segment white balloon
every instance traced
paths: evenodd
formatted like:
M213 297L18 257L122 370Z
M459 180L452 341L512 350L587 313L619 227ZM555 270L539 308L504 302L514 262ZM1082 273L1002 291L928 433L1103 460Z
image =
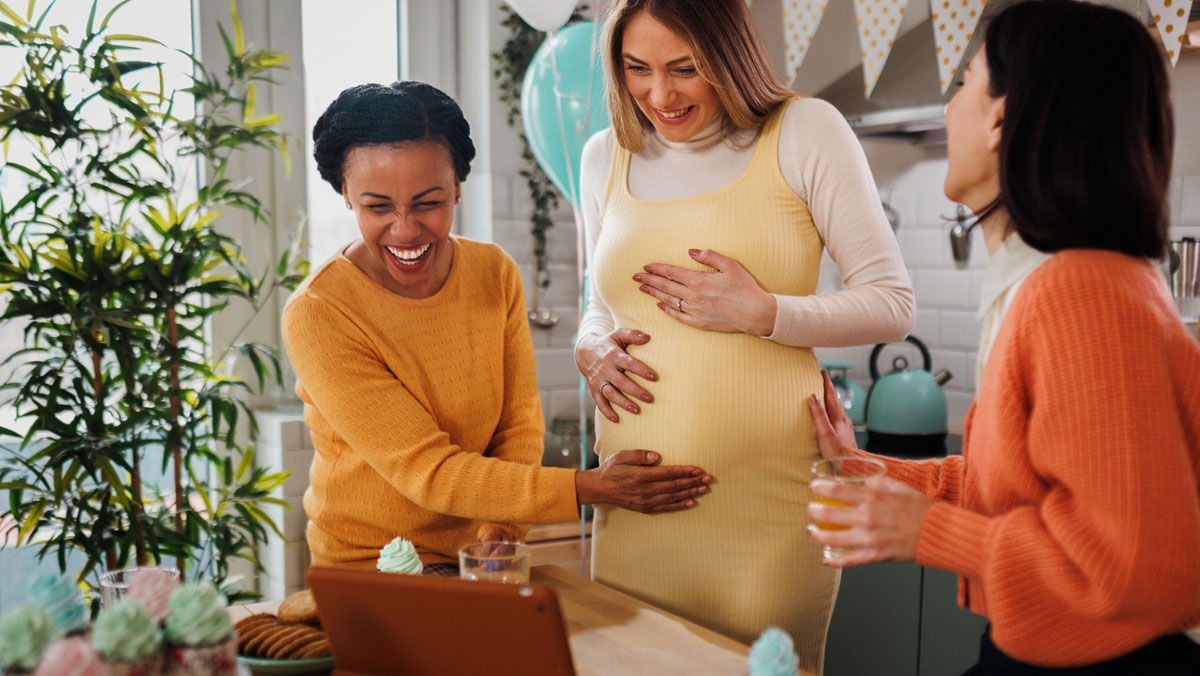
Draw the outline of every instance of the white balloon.
M544 32L551 32L563 26L569 18L578 0L506 0L507 4L529 25Z

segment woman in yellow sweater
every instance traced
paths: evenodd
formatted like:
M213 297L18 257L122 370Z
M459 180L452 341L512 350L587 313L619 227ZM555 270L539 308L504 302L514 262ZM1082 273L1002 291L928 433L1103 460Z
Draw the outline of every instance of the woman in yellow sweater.
M585 472L539 466L544 431L523 290L515 263L498 247L449 235L455 208L475 152L460 107L440 90L416 81L389 85L367 84L345 90L313 127L314 153L320 172L354 213L362 236L317 270L294 294L283 313L283 333L316 451L303 504L309 518L308 539L314 565L374 568L381 547L398 535L411 540L431 572L452 574L458 548L474 540L522 539L529 523L551 523L577 519L579 504L609 504L649 513L691 508L711 478L693 466L656 466L658 454L641 450L623 451L598 469Z

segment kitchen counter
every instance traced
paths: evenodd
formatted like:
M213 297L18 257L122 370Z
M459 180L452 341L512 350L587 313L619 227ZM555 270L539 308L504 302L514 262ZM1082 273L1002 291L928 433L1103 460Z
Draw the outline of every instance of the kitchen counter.
M558 566L534 566L530 582L551 588L558 596L566 625L575 668L579 676L626 676L630 674L738 676L745 674L749 647ZM232 607L229 611L235 621L255 612L276 612L280 601L275 601ZM799 676L813 676L806 671Z

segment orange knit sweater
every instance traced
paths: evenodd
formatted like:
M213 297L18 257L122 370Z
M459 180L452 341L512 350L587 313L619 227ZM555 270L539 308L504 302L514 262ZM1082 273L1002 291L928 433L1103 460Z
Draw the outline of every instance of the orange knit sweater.
M303 504L309 518L308 541L315 565L373 567L380 549L398 535L413 541L424 562L457 562L457 549L494 521L522 538L527 528L516 524L563 522L578 518L573 470L540 467L544 430L524 295L516 264L496 246L453 237L455 259L444 288L428 299L407 299L385 290L339 253L298 288L283 313L283 335L316 451Z
M1106 660L1200 623L1200 348L1180 323L1160 274L1149 262L1110 252L1074 249L1057 254L1034 271L1019 290L990 354L982 387L967 417L964 454L941 461L907 462L887 459L889 475L922 490L935 502L922 527L916 557L919 563L960 575L959 603L991 619L993 642L1014 658L1045 666L1081 665Z

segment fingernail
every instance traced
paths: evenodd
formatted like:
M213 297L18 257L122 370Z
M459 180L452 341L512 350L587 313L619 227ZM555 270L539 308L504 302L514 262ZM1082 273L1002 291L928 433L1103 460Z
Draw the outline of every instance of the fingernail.
M707 486L702 486L697 489L697 493L699 494L703 494L707 492L708 490Z
M657 305L659 309L665 309L665 305L661 302L657 304Z
M702 470L695 470L692 472L692 476L698 476L702 474Z
M636 332L635 334L637 338L642 339L649 337L645 334L641 332Z
M639 411L638 406L630 404L628 408L631 412L636 413L634 414L639 413Z
M633 275L633 279L636 281L642 281L642 277L640 273L638 274Z
M657 380L657 375L652 373L651 373L646 376L648 380L655 381Z
M642 395L640 398L644 401L648 403L652 403L652 398L648 395Z
M657 453L653 452L649 452L647 455L647 459L652 462L654 462L658 460L659 459L659 455Z
M643 269L647 272L652 272L652 271L649 265L643 267Z
M640 287L639 285L639 290L643 292L647 292L648 291L648 287L645 285L641 285Z
M689 254L692 256L696 256L700 254L700 250L696 249L689 249Z
M702 483L707 484L711 483L712 479L712 477L710 476L706 476L702 479Z
M691 507L695 505L695 503L693 500L689 500L685 502L686 507Z

